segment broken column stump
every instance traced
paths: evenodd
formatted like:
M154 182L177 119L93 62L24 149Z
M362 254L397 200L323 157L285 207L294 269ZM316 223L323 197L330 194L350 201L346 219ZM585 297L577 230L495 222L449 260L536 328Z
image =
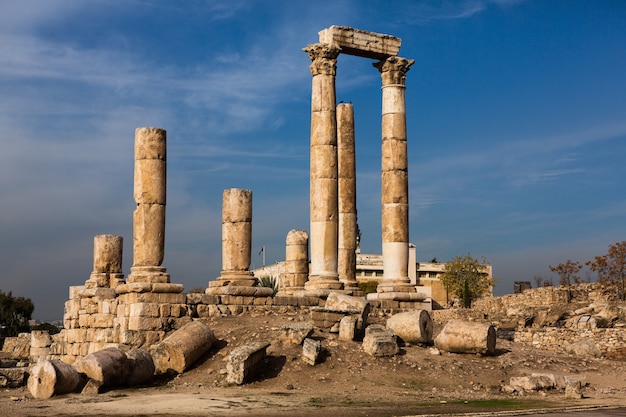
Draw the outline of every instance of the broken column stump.
M79 373L72 366L58 360L47 360L40 358L36 364L31 369L27 384L29 391L34 398L39 399L47 399L55 395L59 395L72 392L78 387L81 379Z
M391 330L406 343L429 343L432 341L433 329L433 323L429 313L425 310L416 310L395 314L387 320L386 327Z
M237 347L230 353L227 364L227 374L226 381L227 383L240 385L250 380L253 376L257 374L262 363L266 356L266 350L270 343L266 342L256 342Z
M164 340L151 348L151 353L157 373L166 373L171 370L181 374L187 369L198 359L211 348L216 339L212 330L206 325L198 321L191 321L165 338Z
M495 353L496 343L496 332L494 327L488 323L471 322L460 320L450 320L435 339L435 346L441 350L454 353L476 353L480 354L491 355Z

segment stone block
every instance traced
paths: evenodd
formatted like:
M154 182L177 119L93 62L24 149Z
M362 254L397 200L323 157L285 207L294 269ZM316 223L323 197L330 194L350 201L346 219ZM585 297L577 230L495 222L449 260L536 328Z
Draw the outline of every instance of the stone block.
M53 342L50 347L50 353L49 351L50 356L54 356L58 357L66 354L66 350L65 346L68 344L64 342Z
M0 386L5 387L12 388L16 388L21 387L25 385L28 377L28 368L24 367L14 367L10 368L0 368L0 376L4 377L3 383Z
M356 29L350 27L334 25L319 32L319 42L322 43L335 45L341 48L341 53L363 57L382 60L390 56L397 56L401 45L401 39L394 36Z
M78 321L79 327L84 328L92 327L91 326L93 322L92 318L90 314L84 313L86 314L80 314L79 317Z
M113 326L113 321L115 316L112 314L93 314L93 320L92 327L99 328L112 328Z
M128 330L158 330L162 328L163 324L161 318L141 317L129 317Z
M31 347L29 357L30 362L35 362L41 357L45 358L46 357L50 354L50 348L48 347Z
M130 317L161 317L160 310L160 305L153 303L134 303L130 305Z
M86 329L80 328L76 328L78 329L66 329L63 331L65 334L67 338L67 342L70 343L77 343L84 342L86 337Z
M397 343L396 336L382 325L371 325L366 328L363 343L363 350L370 355L379 357L384 356L395 356L399 351L399 347Z
M69 289L69 299L71 300L78 299L80 298L80 294L85 288L85 286L70 286Z
M237 315L242 314L244 310L242 305L228 305L227 308L231 315Z
M255 342L235 348L229 355L227 363L227 373L226 382L239 385L243 384L257 374L261 367L266 356L266 350L270 343L266 342Z
M181 304L174 304L170 306L170 316L172 317L179 318L188 315L188 309L187 305Z
M370 303L361 297L355 297L340 293L336 292L330 292L326 300L324 307L329 310L343 311L347 311L351 312L355 310L366 314L370 308Z
M45 348L49 347L52 341L51 337L47 330L32 330L31 333L31 348Z
M76 299L71 299L67 301L66 301L64 305L64 317L71 318L78 318L78 311L81 309L80 300Z
M102 300L102 301L99 305L99 311L97 312L104 314L116 314L117 310L117 304L118 304L116 300Z
M306 338L303 343L302 360L309 365L313 366L317 363L319 356L321 352L321 342L310 338Z
M152 283L152 292L159 293L171 293L176 294L181 293L185 290L183 284L175 283ZM185 297L186 300L186 294Z
M339 329L339 339L341 340L350 341L355 340L356 334L357 325L357 321L356 317L352 316L345 316L340 320Z
M282 345L300 345L307 338L313 333L314 329L313 325L306 323L292 323L283 325L279 330L278 339Z

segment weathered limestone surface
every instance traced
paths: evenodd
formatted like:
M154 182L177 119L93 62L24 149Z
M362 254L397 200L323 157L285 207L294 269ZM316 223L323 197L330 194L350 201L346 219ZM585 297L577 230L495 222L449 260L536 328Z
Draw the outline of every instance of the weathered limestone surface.
M23 366L21 367L9 367L11 368L0 367L0 387L16 388L26 385L29 374L29 368Z
M232 288L238 288L238 295L263 296L273 294L273 289L263 288L260 292L252 289L257 280L249 269L251 258L252 208L252 191L243 189L233 188L223 191L222 208L222 269L220 277L213 281L209 282L209 287L206 291L207 294L222 295L234 295ZM248 288L242 291L241 287Z
M2 352L8 353L10 358L15 359L28 360L30 355L31 341L31 335L28 333L21 333L14 337L6 337L3 345Z
M316 364L318 359L321 352L321 342L310 338L306 338L303 343L302 357L303 361L309 365L313 366Z
M340 320L339 329L339 339L349 341L355 340L357 333L357 321L356 317L352 316L345 316Z
M152 356L147 350L141 349L132 349L126 353L129 371L126 380L126 385L133 386L144 384L150 382L154 375L156 370Z
M199 358L208 351L216 340L214 333L209 327L199 321L191 321L176 331L171 334L161 342L152 348L151 352L157 373L166 373L171 370L178 373L182 373L187 369Z
M440 333L435 339L435 345L439 350L455 353L474 353L491 355L495 353L496 345L496 332L494 327L488 323L474 322L459 320L450 320L444 327Z
M122 385L126 380L129 370L127 356L123 351L117 348L111 347L94 352L76 361L73 365L77 371L84 374L89 378L100 383L104 386L109 387Z
M401 44L401 39L390 35L376 33L343 26L332 26L319 32L319 42L322 43L335 45L341 48L341 52L346 54L375 59L384 59L390 56L397 55Z
M166 190L166 131L160 128L145 127L135 129L135 165L134 196L137 206L133 218L133 267L159 267L162 263L164 255L165 220ZM134 272L131 268L130 283Z
M279 290L276 296L293 296L295 292L303 290L309 274L308 249L308 233L303 230L297 230L293 229L288 232L286 239L285 272L279 276Z
M308 281L305 285L305 290L318 290L343 289L343 284L339 281L337 269L338 232L337 133L335 86L336 60L341 48L330 44L319 43L308 45L304 50L312 61L310 68L312 76L310 166L310 229L311 267Z
M86 288L108 287L113 288L122 283L124 279L122 272L123 237L109 234L103 234L94 236L94 253L93 270L89 278L85 284Z
M27 383L29 391L34 398L39 399L47 399L55 395L59 395L72 392L78 387L81 379L78 371L71 366L58 360L50 360L40 359L35 365L31 367L30 376Z
M373 356L394 356L399 352L399 348L395 334L381 325L370 325L365 330L365 335L363 339L363 350L367 353Z
M306 323L290 323L282 326L279 330L278 340L284 345L301 345L305 339L313 333L314 329L313 325Z
M408 216L409 209L408 196L408 171L405 96L405 83L406 73L414 62L413 60L392 56L373 65L380 71L383 85L382 90L382 250L384 267L383 280L377 287L377 293L408 293L415 292L415 287L411 286L408 275L409 241L408 233L409 229ZM368 299L378 299L378 294L369 294Z
M338 165L338 211L339 215L338 222L339 231L338 240L338 271L339 279L344 285L344 289L358 290L356 275L357 221L356 192L356 169L355 146L354 112L352 104L340 103L337 107L337 143Z
M433 334L433 322L427 310L416 310L408 312L399 313L389 318L386 323L386 327L391 330L406 343L431 343Z
M250 380L259 370L262 365L263 361L266 356L266 350L270 343L266 342L255 342L235 348L229 355L227 363L227 374L226 381L229 383L240 385Z

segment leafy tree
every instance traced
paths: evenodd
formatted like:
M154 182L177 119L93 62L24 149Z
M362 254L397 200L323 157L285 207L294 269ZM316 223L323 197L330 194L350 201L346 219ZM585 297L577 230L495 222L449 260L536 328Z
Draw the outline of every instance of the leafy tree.
M6 293L0 291L0 327L3 328L5 336L15 336L21 332L28 331L29 329L29 321L34 310L34 305L30 299L22 297L13 297L12 292Z
M48 332L51 335L59 333L61 330L60 328L50 323L40 323L42 324L38 324L31 327L31 331L36 330L44 330Z
M620 299L624 299L625 295L626 277L626 241L620 241L609 246L608 253L604 255L595 257L594 261L590 261L586 262L590 270L597 273L599 282L602 282L619 286Z
M549 266L550 270L558 275L559 279L560 285L567 286L574 284L580 283L581 279L578 273L582 268L581 262L568 260L565 263L561 263L555 266Z
M495 282L485 271L484 265L487 263L484 257L480 260L473 258L469 253L464 256L458 256L445 264L445 269L441 279L441 283L447 291L462 300L463 300L465 307L470 307L472 300L478 298L483 295L493 286Z

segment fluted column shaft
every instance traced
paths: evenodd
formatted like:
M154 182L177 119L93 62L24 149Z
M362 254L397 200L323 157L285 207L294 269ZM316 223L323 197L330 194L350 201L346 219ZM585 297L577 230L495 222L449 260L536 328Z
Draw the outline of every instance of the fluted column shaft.
M310 165L310 228L311 268L308 281L305 286L306 289L341 289L343 286L339 280L337 270L338 230L337 139L335 85L336 61L340 49L334 45L324 44L312 44L304 48L312 62L310 66L312 77Z
M356 204L356 171L354 112L353 105L348 103L340 103L337 107L337 137L338 169L338 210L339 214L338 223L339 227L338 242L338 270L339 280L344 284L344 288L358 289L356 278L357 211Z
M405 81L406 73L415 61L397 57L390 57L380 62L375 64L381 74L382 82L382 219L382 247L384 267L383 276L383 281L379 287L378 292L397 291L403 286L409 286L408 267L409 226L408 215L408 171L406 121L405 96Z

